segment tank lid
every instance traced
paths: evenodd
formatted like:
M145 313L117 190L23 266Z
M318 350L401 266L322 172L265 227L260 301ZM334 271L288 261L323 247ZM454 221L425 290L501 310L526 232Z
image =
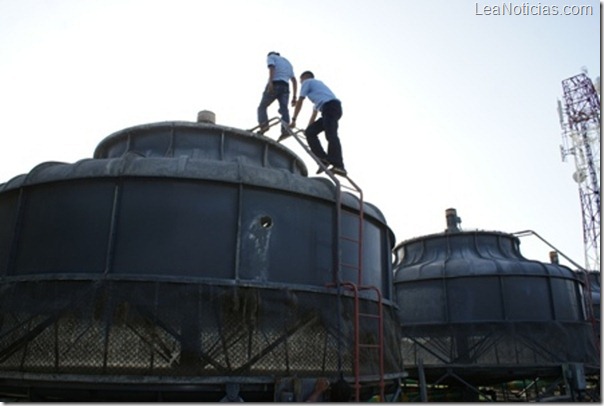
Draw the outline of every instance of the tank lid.
M200 111L198 117L199 122L188 122L172 121L146 124L124 129L110 135L100 142L94 152L94 159L105 159L118 158L133 154L142 158L165 158L169 159L187 157L192 160L219 161L240 161L250 165L286 171L304 176L308 174L305 164L295 153L274 140L248 131L207 122L216 118L211 111Z

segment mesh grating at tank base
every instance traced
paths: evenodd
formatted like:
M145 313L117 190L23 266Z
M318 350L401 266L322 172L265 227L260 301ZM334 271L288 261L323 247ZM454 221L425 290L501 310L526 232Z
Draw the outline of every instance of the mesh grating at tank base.
M338 296L334 294L277 289L212 285L208 284L124 281L70 281L6 282L0 290L2 323L0 329L0 375L20 377L23 373L40 374L53 374L53 379L60 381L62 375L102 376L104 381L119 382L126 375L129 381L139 376L142 382L187 377L319 376L334 375L338 372L340 361L345 375L352 375L352 299L347 297L341 302L341 323L336 312ZM386 360L386 373L399 373L402 369L396 334L386 335ZM370 377L379 373L376 357L368 353L361 356L361 375ZM393 310L386 311L386 331L395 332L397 327ZM377 330L368 322L361 330L368 340L376 339Z
M520 322L443 325L437 326L410 326L403 328L403 337L401 343L402 355L406 362L406 370L414 377L417 373L417 366L421 360L428 379L437 379L448 370L454 370L456 374L474 383L494 383L534 376L558 376L561 365L571 361L585 364L587 373L592 373L598 370L598 359L595 344L585 330L590 327L584 323L572 322Z

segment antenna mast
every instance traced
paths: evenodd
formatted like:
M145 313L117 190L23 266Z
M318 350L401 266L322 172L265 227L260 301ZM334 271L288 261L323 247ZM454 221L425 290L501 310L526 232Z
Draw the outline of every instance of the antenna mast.
M600 98L591 80L585 72L562 81L564 105L558 99L558 110L562 132L563 144L561 148L562 160L565 161L568 155L573 155L576 167L573 178L578 184L582 213L584 246L585 254L585 270L600 271L600 254L599 250L600 232L600 161L599 157L600 145Z

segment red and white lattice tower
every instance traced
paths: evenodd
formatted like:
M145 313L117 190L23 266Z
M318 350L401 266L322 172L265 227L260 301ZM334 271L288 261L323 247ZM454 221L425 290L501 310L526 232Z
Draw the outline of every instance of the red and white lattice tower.
M562 81L563 95L563 104L558 100L558 108L562 130L563 145L561 146L562 160L565 161L568 155L573 155L576 167L573 178L578 183L582 211L583 233L585 256L585 270L600 271L600 144L600 98L595 86L585 72Z

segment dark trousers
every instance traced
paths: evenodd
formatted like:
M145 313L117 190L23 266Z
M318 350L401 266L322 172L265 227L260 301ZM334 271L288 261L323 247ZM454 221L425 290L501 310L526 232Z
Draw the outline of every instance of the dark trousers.
M329 161L332 164L337 167L344 168L341 144L338 135L338 122L342 115L342 108L339 100L333 100L324 104L321 113L321 117L306 128L305 133L309 148L317 158ZM324 150L318 138L318 134L324 131L326 139L328 143L327 154Z

